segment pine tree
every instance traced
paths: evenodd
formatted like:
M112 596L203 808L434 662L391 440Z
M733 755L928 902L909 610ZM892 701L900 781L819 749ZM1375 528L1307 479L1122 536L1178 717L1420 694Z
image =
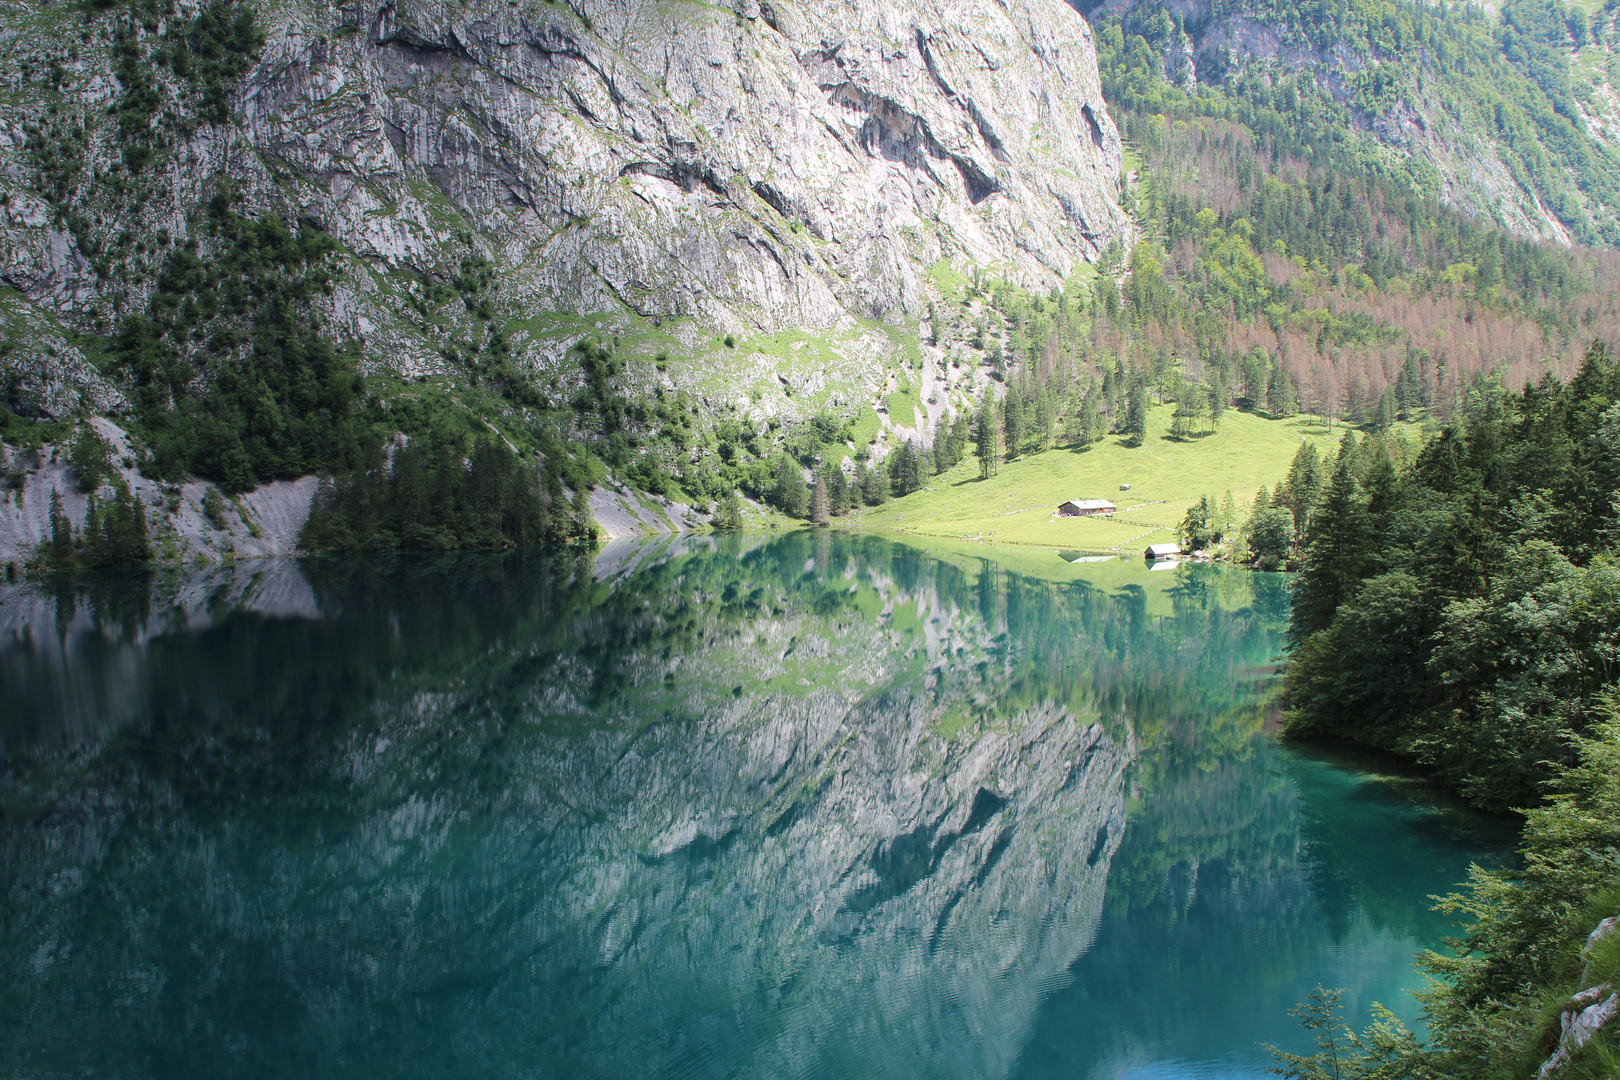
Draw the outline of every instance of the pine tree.
M845 474L839 465L825 462L817 472L818 482L824 485L828 495L828 511L831 516L842 515L850 505L850 495Z
M1251 561L1260 570L1275 570L1287 564L1294 543L1293 516L1287 508L1275 503L1263 485L1256 495L1250 517L1243 530Z
M1080 445L1089 445L1100 440L1105 432L1103 421L1098 409L1096 394L1086 394L1081 407L1080 436Z
M1050 448L1053 442L1056 423L1056 407L1050 390L1043 388L1036 395L1034 405L1034 424L1035 450L1040 453Z
M1148 390L1145 384L1139 383L1130 390L1123 429L1129 445L1138 446L1146 439L1146 425L1149 406L1148 397Z
M956 464L959 459L951 440L951 419L942 414L936 422L933 434L933 459L935 466L939 472L947 471Z
M1295 585L1290 632L1295 643L1330 624L1337 607L1351 597L1367 566L1369 541L1366 507L1351 467L1351 437L1347 435L1346 450L1341 451L1326 491L1311 516L1304 534L1305 563Z
M772 504L789 517L800 518L804 516L806 499L805 487L799 466L787 454L781 454L778 459L772 491Z
M574 494L572 506L573 514L571 534L567 539L579 541L590 541L596 539L598 531L591 514L588 497L590 489L582 485Z
M91 494L88 500L84 524L82 528L82 539L81 546L84 558L87 564L93 567L105 566L105 555L102 516L96 495Z
M863 461L858 474L859 487L862 501L869 506L880 506L888 500L888 485L881 469L871 468Z
M1378 402L1375 429L1381 432L1390 430L1396 421L1398 410L1398 401L1393 387L1387 387Z
M90 422L80 424L78 433L70 449L69 464L82 492L89 493L96 491L112 470L110 460L111 448Z
M814 525L825 527L830 524L830 500L827 485L824 479L818 476L814 486L810 502L810 520Z
M1278 488L1275 498L1276 503L1289 509L1293 515L1296 533L1303 535L1310 515L1319 496L1322 484L1320 460L1316 445L1304 441L1296 453L1284 482Z
M51 496L50 509L51 539L49 545L49 556L51 561L59 564L64 563L72 556L74 549L74 539L72 525L63 508L60 491L53 487Z
M1002 406L1003 424L1005 431L1005 453L1008 460L1013 460L1022 452L1026 431L1026 421L1024 404L1021 393L1014 388L1008 392Z
M1274 368L1271 376L1267 401L1267 410L1275 417L1284 418L1297 415L1299 409L1297 392L1292 378L1279 362Z
M1195 384L1186 384L1179 390L1177 407L1172 415L1171 436L1181 439L1189 438L1201 431L1203 426L1198 422L1203 415L1205 404L1205 390Z
M86 530L85 559L87 565L97 568L137 567L151 561L144 507L126 489L118 492L114 499L103 505L95 515L96 525Z
M952 467L963 460L974 440L973 416L964 411L956 413L950 426L949 443L951 450L951 463Z
M995 404L988 393L975 419L975 448L982 480L997 475L1001 454L1000 437L1001 428Z
M918 452L914 444L909 440L899 444L891 454L887 463L887 471L892 492L897 498L906 495L920 488L921 465Z

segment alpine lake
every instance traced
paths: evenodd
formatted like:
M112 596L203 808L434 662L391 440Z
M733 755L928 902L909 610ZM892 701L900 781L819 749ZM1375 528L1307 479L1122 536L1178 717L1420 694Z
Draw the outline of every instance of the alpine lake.
M968 547L928 550L872 535L800 531L494 554L262 561L184 573L98 574L0 588L0 1075L22 1077L1136 1078L1264 1076L1270 1043L1301 1052L1312 1044L1288 1011L1318 986L1343 987L1352 1023L1365 1024L1374 1001L1415 1022L1416 954L1453 932L1430 898L1510 856L1512 828L1444 804L1417 781L1279 743L1276 670L1285 648L1289 579L1200 564L1150 570L1138 560L994 562Z

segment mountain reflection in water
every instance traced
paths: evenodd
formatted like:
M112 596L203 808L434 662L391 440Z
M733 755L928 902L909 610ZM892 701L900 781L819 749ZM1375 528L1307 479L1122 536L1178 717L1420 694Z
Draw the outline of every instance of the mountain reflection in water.
M936 556L876 538L801 533L771 538L691 538L601 551L264 562L173 580L119 574L0 589L0 890L0 1068L6 1075L623 1077L1256 1075L1266 1062L1257 1040L1299 1044L1286 1009L1319 981L1394 1004L1415 981L1409 956L1445 932L1425 904L1506 839L1339 768L1282 751L1267 734L1269 679L1286 617L1286 580L1190 565L1150 577L1135 561L1061 567L1062 580L1027 578L972 557Z

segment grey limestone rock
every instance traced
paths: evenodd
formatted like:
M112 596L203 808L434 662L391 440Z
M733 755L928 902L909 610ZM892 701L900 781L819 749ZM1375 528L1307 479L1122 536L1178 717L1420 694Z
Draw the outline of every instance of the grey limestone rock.
M142 504L147 518L154 559L158 564L202 564L294 554L298 549L299 537L308 518L316 482L314 477L268 483L239 497L225 501L220 525L209 519L202 506L210 484L196 480L173 487L142 476L136 468L128 434L114 422L100 417L89 420L112 448L111 463L132 495ZM91 494L82 490L67 463L68 447L46 444L36 450L0 448L0 471L14 477L15 485L0 490L0 563L27 564L51 534L50 510L53 494L60 498L64 513L75 528L83 527ZM105 483L100 493L103 499L115 494Z
M20 416L52 421L79 414L128 415L132 408L122 389L87 360L82 350L70 340L70 334L56 321L16 294L0 295L0 402Z
M85 167L95 176L117 171L120 148L105 105L118 93L103 29L73 52L60 95L21 94L0 108L0 241L4 282L70 322L107 327L119 308L141 303L162 260L162 244L123 254L124 277L101 277L80 245L116 246L120 232L181 237L220 177L230 177L250 209L315 220L337 237L362 267L332 301L338 324L365 341L370 359L413 375L439 363L433 344L401 320L395 270L444 272L471 249L491 258L501 273L506 313L563 312L607 315L611 326L685 319L719 333L843 327L920 317L927 299L926 269L941 260L989 267L1038 288L1060 281L1128 225L1116 201L1122 144L1103 103L1089 26L1061 0L984 4L953 0L777 0L723 5L622 0L512 3L392 0L356 8L302 3L257 8L268 37L260 60L236 88L232 123L196 126L147 177L154 192L137 206L115 205L93 184L75 199L82 212L77 234L33 191L25 130L60 101L87 123ZM44 5L20 4L0 50L13 60L54 56L65 18ZM560 349L531 337L532 362L555 358Z

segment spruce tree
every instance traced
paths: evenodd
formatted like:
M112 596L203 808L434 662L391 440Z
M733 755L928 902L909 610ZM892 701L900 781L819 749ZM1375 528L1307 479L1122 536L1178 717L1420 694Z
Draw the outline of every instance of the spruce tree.
M1214 510L1210 500L1206 497L1190 505L1181 524L1179 535L1181 546L1188 551L1198 551L1218 543L1221 537L1220 528L1213 522Z
M790 517L801 518L805 515L806 492L799 466L788 455L783 454L778 457L772 494L772 503L780 511Z
M81 491L85 493L91 493L97 490L112 471L110 460L111 448L90 422L80 424L78 433L70 449L69 464Z
M850 499L847 481L842 468L837 464L824 463L817 472L818 482L824 485L828 495L828 514L834 516L843 514L850 504Z
M888 497L888 485L881 469L868 467L865 462L860 466L859 483L862 501L869 506L879 506L886 502Z
M1013 460L1022 452L1026 431L1026 421L1024 404L1021 394L1014 388L1007 394L1002 406L1003 420L1005 431L1005 455L1008 460Z
M1297 393L1292 378L1279 362L1273 368L1269 384L1267 399L1267 411L1275 417L1284 418L1296 415L1299 410Z
M106 566L102 516L96 495L92 493L88 500L84 524L82 528L82 540L81 544L84 560L92 567Z
M1036 395L1034 403L1034 421L1033 430L1036 452L1043 452L1052 446L1056 424L1056 406L1050 390L1043 388Z
M1279 486L1274 501L1292 511L1296 533L1303 535L1310 515L1319 496L1322 484L1320 458L1316 446L1309 442L1303 442L1297 451L1284 482Z
M48 549L51 562L64 563L72 556L74 549L74 541L72 525L63 508L60 491L53 487L51 496L50 509L51 538Z
M1000 460L1000 425L995 403L988 393L975 419L975 450L979 465L981 479L986 479L997 474Z
M1341 452L1329 483L1304 532L1305 562L1295 585L1290 632L1295 643L1331 624L1335 610L1352 596L1368 562L1370 541L1365 501L1351 467L1353 445L1347 435L1346 449Z
M1104 425L1097 406L1096 394L1086 394L1081 407L1080 436L1080 445L1089 445L1099 440L1104 433Z
M1130 390L1123 429L1129 445L1138 446L1146 439L1146 428L1149 405L1147 386L1140 382Z
M933 435L933 461L938 471L942 473L953 467L961 459L951 437L952 430L951 419L942 414L935 424Z
M830 524L830 500L827 485L824 479L818 476L813 489L810 502L810 520L814 525L825 527Z

